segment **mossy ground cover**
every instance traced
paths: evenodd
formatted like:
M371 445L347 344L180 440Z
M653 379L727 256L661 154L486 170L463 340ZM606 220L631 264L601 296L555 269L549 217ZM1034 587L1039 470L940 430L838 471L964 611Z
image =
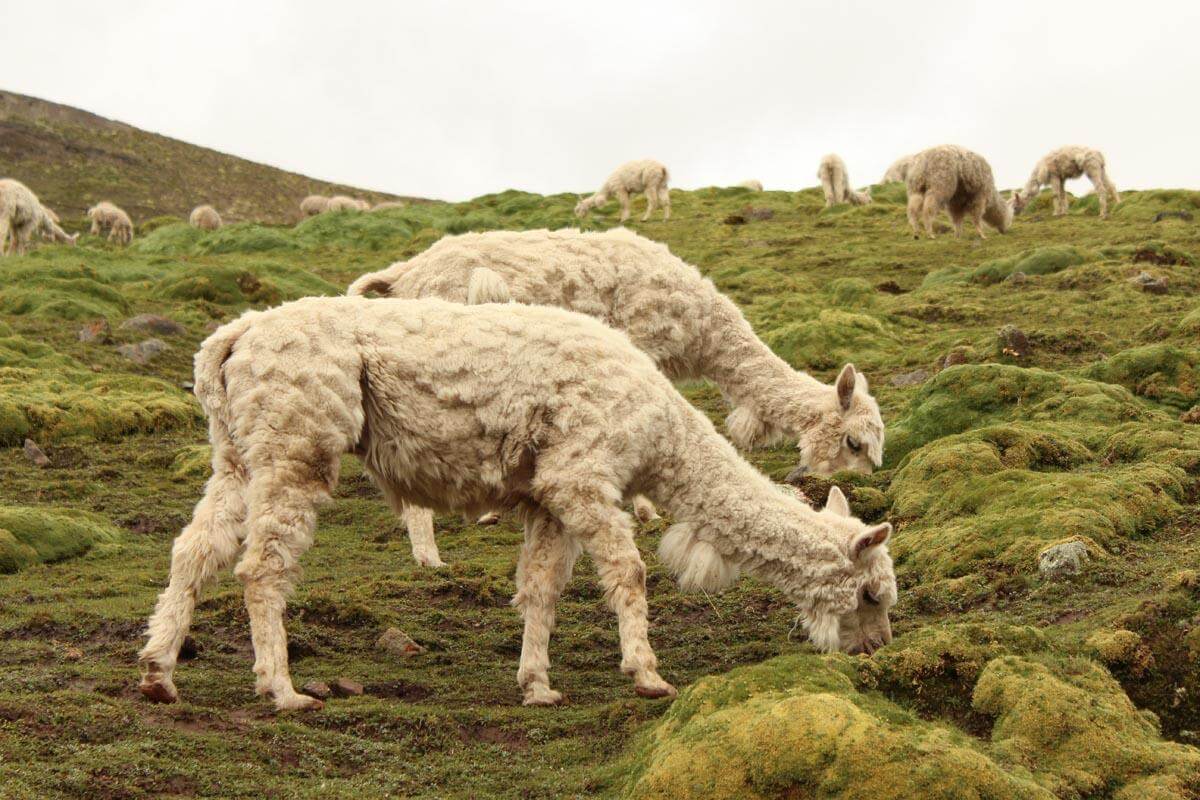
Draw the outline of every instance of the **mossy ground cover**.
M967 785L980 797L1195 797L1200 703L1199 427L1179 420L1197 401L1200 228L1159 211L1194 211L1196 192L1128 192L1108 222L1082 197L1059 219L1040 198L1005 237L910 239L900 191L883 186L873 207L825 209L818 191L754 193L735 188L673 193L673 220L632 224L700 268L739 303L764 339L789 361L829 381L847 359L868 375L889 427L885 468L871 476L836 476L861 516L893 520L901 601L894 614L896 641L870 659L817 656L791 629L792 612L776 592L751 580L722 596L681 595L652 555L662 524L644 529L654 641L665 676L686 691L676 703L639 701L619 671L615 622L585 559L566 591L552 648L553 677L570 700L562 709L522 709L514 679L521 624L508 604L520 533L511 521L483 529L449 515L438 519L447 571L414 566L401 527L350 457L333 503L326 507L288 616L296 681L349 677L366 684L364 697L331 701L318 715L278 715L253 694L248 630L237 583L227 575L200 603L194 629L197 651L179 670L182 706L150 707L134 690L140 630L166 575L170 545L199 497L207 472L204 427L187 389L191 355L211 327L243 311L306 295L338 293L356 275L421 251L448 232L573 225L574 194L544 197L511 190L461 203L322 216L293 227L241 224L208 234L162 219L126 250L85 235L79 248L47 247L0 265L0 510L20 508L20 534L7 524L18 569L0 580L0 797L554 797L573 796L950 797ZM115 349L148 337L120 323L142 312L166 315L184 326L155 361L136 366ZM1038 575L1039 552L1070 538L1085 542L1090 558L1081 574L1052 582ZM374 649L375 638L395 624L429 649L405 661ZM683 392L717 421L725 415L714 387L689 383ZM796 459L783 447L748 455L778 479ZM1144 270L1169 281L1167 294L1149 294L1128 280ZM51 465L34 467L19 448L26 435L42 443ZM1029 347L1009 353L996 333L1007 324L1022 329ZM594 230L615 225L614 203L584 224ZM79 328L103 319L108 336L81 342ZM821 501L832 481L809 479L803 489Z

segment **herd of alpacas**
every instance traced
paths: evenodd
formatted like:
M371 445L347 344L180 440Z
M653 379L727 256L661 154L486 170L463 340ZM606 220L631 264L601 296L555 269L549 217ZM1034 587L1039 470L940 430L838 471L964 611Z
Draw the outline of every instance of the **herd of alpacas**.
M406 520L414 558L427 567L441 567L431 509L491 516L514 511L525 526L513 602L525 621L517 678L526 705L553 705L563 699L549 682L549 644L556 604L582 551L589 553L618 624L622 668L641 697L674 696L649 642L645 571L627 502L644 521L663 508L673 522L661 539L657 555L685 590L719 591L746 574L768 581L795 603L808 638L820 650L870 654L891 640L889 613L898 591L887 544L893 526L860 522L835 486L822 510L773 483L736 451L783 441L796 443L799 474L868 473L883 462L884 424L865 377L847 363L830 386L787 364L759 339L735 304L666 247L621 227L607 231L498 231L445 237L417 256L354 280L344 297L313 297L246 314L213 332L195 356L194 390L208 420L213 472L191 521L173 544L169 583L158 599L139 658L142 694L156 702L174 702L176 661L202 590L230 566L243 584L255 657L256 689L282 709L320 709L322 700L297 692L290 676L283 613L304 553L312 544L318 506L333 495L343 454L355 453L392 508ZM1002 233L1037 190L1051 184L1060 214L1063 181L1086 173L1100 194L1102 215L1118 198L1099 152L1085 148L1058 149L1039 161L1027 185L1002 201L986 160L963 148L945 144L899 160L884 177L906 181L912 231L932 236L932 218L945 208L959 233L968 215L982 237L984 221ZM5 251L24 253L35 230L59 242L75 243L26 186L6 179L0 182L0 239ZM648 210L670 215L667 169L645 159L623 165L575 209L581 218L615 196L626 221L632 193L645 192ZM728 442L671 382L702 377L717 385L729 406ZM851 189L842 158L823 157L818 174L828 203L870 203L869 194ZM127 244L134 228L127 213L104 201L88 210L93 232ZM312 195L300 204L304 215L372 209L361 199ZM217 209L203 204L190 215L191 225L211 231L222 225Z

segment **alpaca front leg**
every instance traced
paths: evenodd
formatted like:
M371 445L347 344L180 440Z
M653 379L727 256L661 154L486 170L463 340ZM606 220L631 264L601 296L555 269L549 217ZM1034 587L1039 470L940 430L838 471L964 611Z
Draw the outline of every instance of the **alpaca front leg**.
M244 554L234 573L242 581L255 655L256 690L259 694L272 696L277 709L320 709L324 704L318 699L296 693L289 674L286 632L283 621L286 598L299 571L298 558L310 546L316 519L314 481L307 476L299 478L279 465L273 472L266 468L267 479L252 480L250 494L249 531Z
M924 201L924 195L919 193L914 192L909 195L907 202L907 217L912 230L914 239L920 239L921 217Z
M659 203L664 212L663 217L664 221L669 220L671 215L671 207L669 190L665 185L659 188Z
M657 192L655 188L647 188L645 191L645 195L647 202L647 207L645 212L641 219L643 222L648 220L657 206Z
M140 678L139 691L153 702L174 702L179 698L173 680L179 649L189 628L198 598L203 590L223 570L232 564L239 550L245 516L244 485L240 468L220 471L209 480L205 495L195 509L193 519L173 545L169 585L160 595L147 627L148 640L139 655Z
M524 619L524 629L518 677L525 705L555 705L562 701L562 694L550 688L548 673L549 667L548 644L556 621L555 605L571 576L573 566L579 552L578 543L566 535L558 521L543 510L536 510L526 519L525 540L518 563L516 581L518 590L512 602L520 611Z
M636 495L633 500L633 505L635 516L643 523L648 523L652 521L661 519L653 503L647 498L641 495Z
M626 190L622 189L617 191L617 196L621 209L620 222L624 223L630 217L630 195Z
M927 193L924 197L922 209L922 219L926 236L929 240L935 238L933 226L934 219L939 209L940 204L938 198Z
M1064 182L1062 178L1058 177L1051 178L1051 186L1054 196L1054 216L1061 216L1067 214L1067 203Z
M427 567L438 568L445 567L446 563L441 558L435 539L432 510L402 503L402 512L409 538L414 560L419 564Z

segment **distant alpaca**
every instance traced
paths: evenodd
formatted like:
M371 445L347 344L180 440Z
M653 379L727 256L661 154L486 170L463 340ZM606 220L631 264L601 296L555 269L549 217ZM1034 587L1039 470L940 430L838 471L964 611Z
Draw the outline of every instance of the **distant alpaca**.
M104 227L109 230L108 240L127 245L133 240L133 225L128 213L108 201L101 201L87 211L87 216L92 222L90 231L91 235L100 235Z
M330 198L320 195L309 195L302 200L300 204L300 210L306 216L315 216L325 212L328 208Z
M733 408L726 421L730 437L743 449L785 440L798 444L800 470L822 476L844 469L869 472L883 461L884 425L865 378L847 363L832 387L788 365L760 341L738 308L701 274L662 245L622 228L599 233L582 233L576 230L495 231L444 238L423 253L352 282L348 294L370 293L399 298L437 297L458 302L508 302L559 306L593 316L628 335L670 379L706 378L716 384ZM422 564L440 567L429 511L405 511L415 558ZM638 517L653 516L653 509L639 504Z
M820 162L817 177L821 182L827 208L835 204L848 203L855 205L864 205L872 202L869 193L856 191L850 188L848 174L844 161L837 154L830 154L823 157Z
M190 225L197 228L205 230L216 230L223 226L222 220L218 212L210 205L202 205L195 208L191 213L189 220Z
M908 172L914 156L912 155L906 155L896 160L889 166L880 183L902 182L906 181Z
M563 697L550 687L548 646L558 601L580 552L586 549L599 575L604 598L617 615L622 667L642 697L674 696L676 690L660 676L648 636L646 571L621 499L643 491L670 511L676 523L661 540L661 558L686 587L716 592L746 573L768 581L797 606L811 642L822 651L870 652L892 639L888 614L898 592L887 546L890 524L868 526L852 517L839 491L820 512L784 493L744 460L624 335L584 315L538 306L323 297L301 300L264 312L249 312L210 335L196 356L195 393L209 419L214 471L191 522L173 545L170 582L159 598L140 658L142 694L154 701L175 702L174 667L201 590L236 560L250 622L258 690L282 709L320 708L321 700L296 693L289 673L284 611L303 554L312 544L318 504L331 498L343 453L354 452L393 507L410 503L457 509L517 508L526 526L513 601L526 621L517 680L527 705L550 705Z
M347 196L339 195L329 199L325 210L329 212L348 211L366 211L370 209L370 205L365 201Z
M1114 206L1120 201L1120 197L1107 172L1105 156L1098 150L1081 146L1065 146L1050 152L1037 163L1021 194L1022 200L1026 203L1034 198L1044 185L1050 185L1054 193L1054 215L1059 216L1066 214L1068 206L1064 186L1066 180L1086 175L1091 182L1098 199L1101 218L1108 218L1110 201Z
M741 188L745 188L755 192L763 192L763 185L759 180L745 180L737 185Z
M658 206L662 205L664 222L670 218L671 207L668 185L669 175L666 167L657 161L647 159L626 162L610 175L599 190L589 197L582 199L575 207L576 216L582 218L588 215L592 209L605 205L614 194L620 203L621 211L620 222L625 222L630 215L630 194L644 192L647 199L647 209L641 220L646 221Z
M907 176L908 218L915 237L919 239L922 226L928 238L934 238L933 218L944 208L949 212L957 235L961 237L963 217L970 215L981 239L987 238L983 227L984 220L1002 234L1011 226L1014 212L1022 209L1024 204L1018 193L1007 201L1001 199L995 187L992 169L982 156L956 145L940 145L914 155Z
M22 255L28 252L32 235L38 232L53 240L74 245L78 235L68 235L57 225L57 216L51 211L43 207L37 197L27 186L13 179L0 179L0 255Z

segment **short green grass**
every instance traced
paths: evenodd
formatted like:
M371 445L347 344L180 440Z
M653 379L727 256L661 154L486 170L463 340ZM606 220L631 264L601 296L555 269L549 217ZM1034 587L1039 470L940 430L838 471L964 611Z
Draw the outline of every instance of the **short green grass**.
M1194 797L1200 789L1200 623L1200 428L1179 418L1197 403L1200 228L1157 212L1198 208L1200 192L1130 192L1105 222L1087 196L1058 219L1040 197L1005 236L913 241L904 218L902 190L884 186L871 207L823 209L818 191L756 193L718 188L673 193L673 220L632 224L714 278L783 358L827 381L850 359L868 376L889 427L885 465L872 476L836 476L863 518L892 520L901 600L893 615L897 641L871 658L819 657L791 630L793 612L774 590L748 579L723 596L681 595L654 558L660 522L639 536L648 565L653 640L665 676L685 691L676 702L638 700L619 671L616 630L586 559L565 593L552 649L553 678L569 699L561 709L522 709L515 679L521 624L508 604L520 533L512 521L482 529L451 515L437 520L447 571L415 567L400 524L349 456L333 503L326 507L288 616L296 681L347 677L366 684L366 696L332 701L316 715L277 714L252 692L251 651L238 585L229 575L200 602L193 633L199 650L178 671L182 705L151 707L135 691L140 630L166 577L171 540L186 522L207 475L204 423L186 389L192 352L214 326L252 308L311 294L337 294L355 276L419 252L447 233L573 225L574 196L508 191L457 204L432 203L370 214L330 214L287 227L241 224L206 234L163 218L126 250L85 235L79 248L47 247L0 265L0 554L12 553L0 597L0 797L858 797L955 796L969 786L980 797ZM146 337L119 324L144 312L166 314L187 328L156 361L136 367L114 348ZM1083 540L1092 556L1083 575L1055 583L1038 577L1037 556L1048 544ZM373 649L375 637L395 624L429 649L404 661ZM777 480L791 469L795 453L785 447L747 454ZM716 421L724 417L719 392L701 382L680 388ZM1146 294L1128 280L1143 270L1170 280L1167 295ZM1028 352L1006 352L996 333L1010 324L1027 334ZM19 448L26 435L42 443L52 464L36 468ZM110 325L109 341L80 342L78 328L101 318ZM613 203L583 225L596 230L616 224ZM832 481L809 479L803 489L821 501ZM741 213L748 205L774 214L758 221ZM923 370L915 385L890 379Z

